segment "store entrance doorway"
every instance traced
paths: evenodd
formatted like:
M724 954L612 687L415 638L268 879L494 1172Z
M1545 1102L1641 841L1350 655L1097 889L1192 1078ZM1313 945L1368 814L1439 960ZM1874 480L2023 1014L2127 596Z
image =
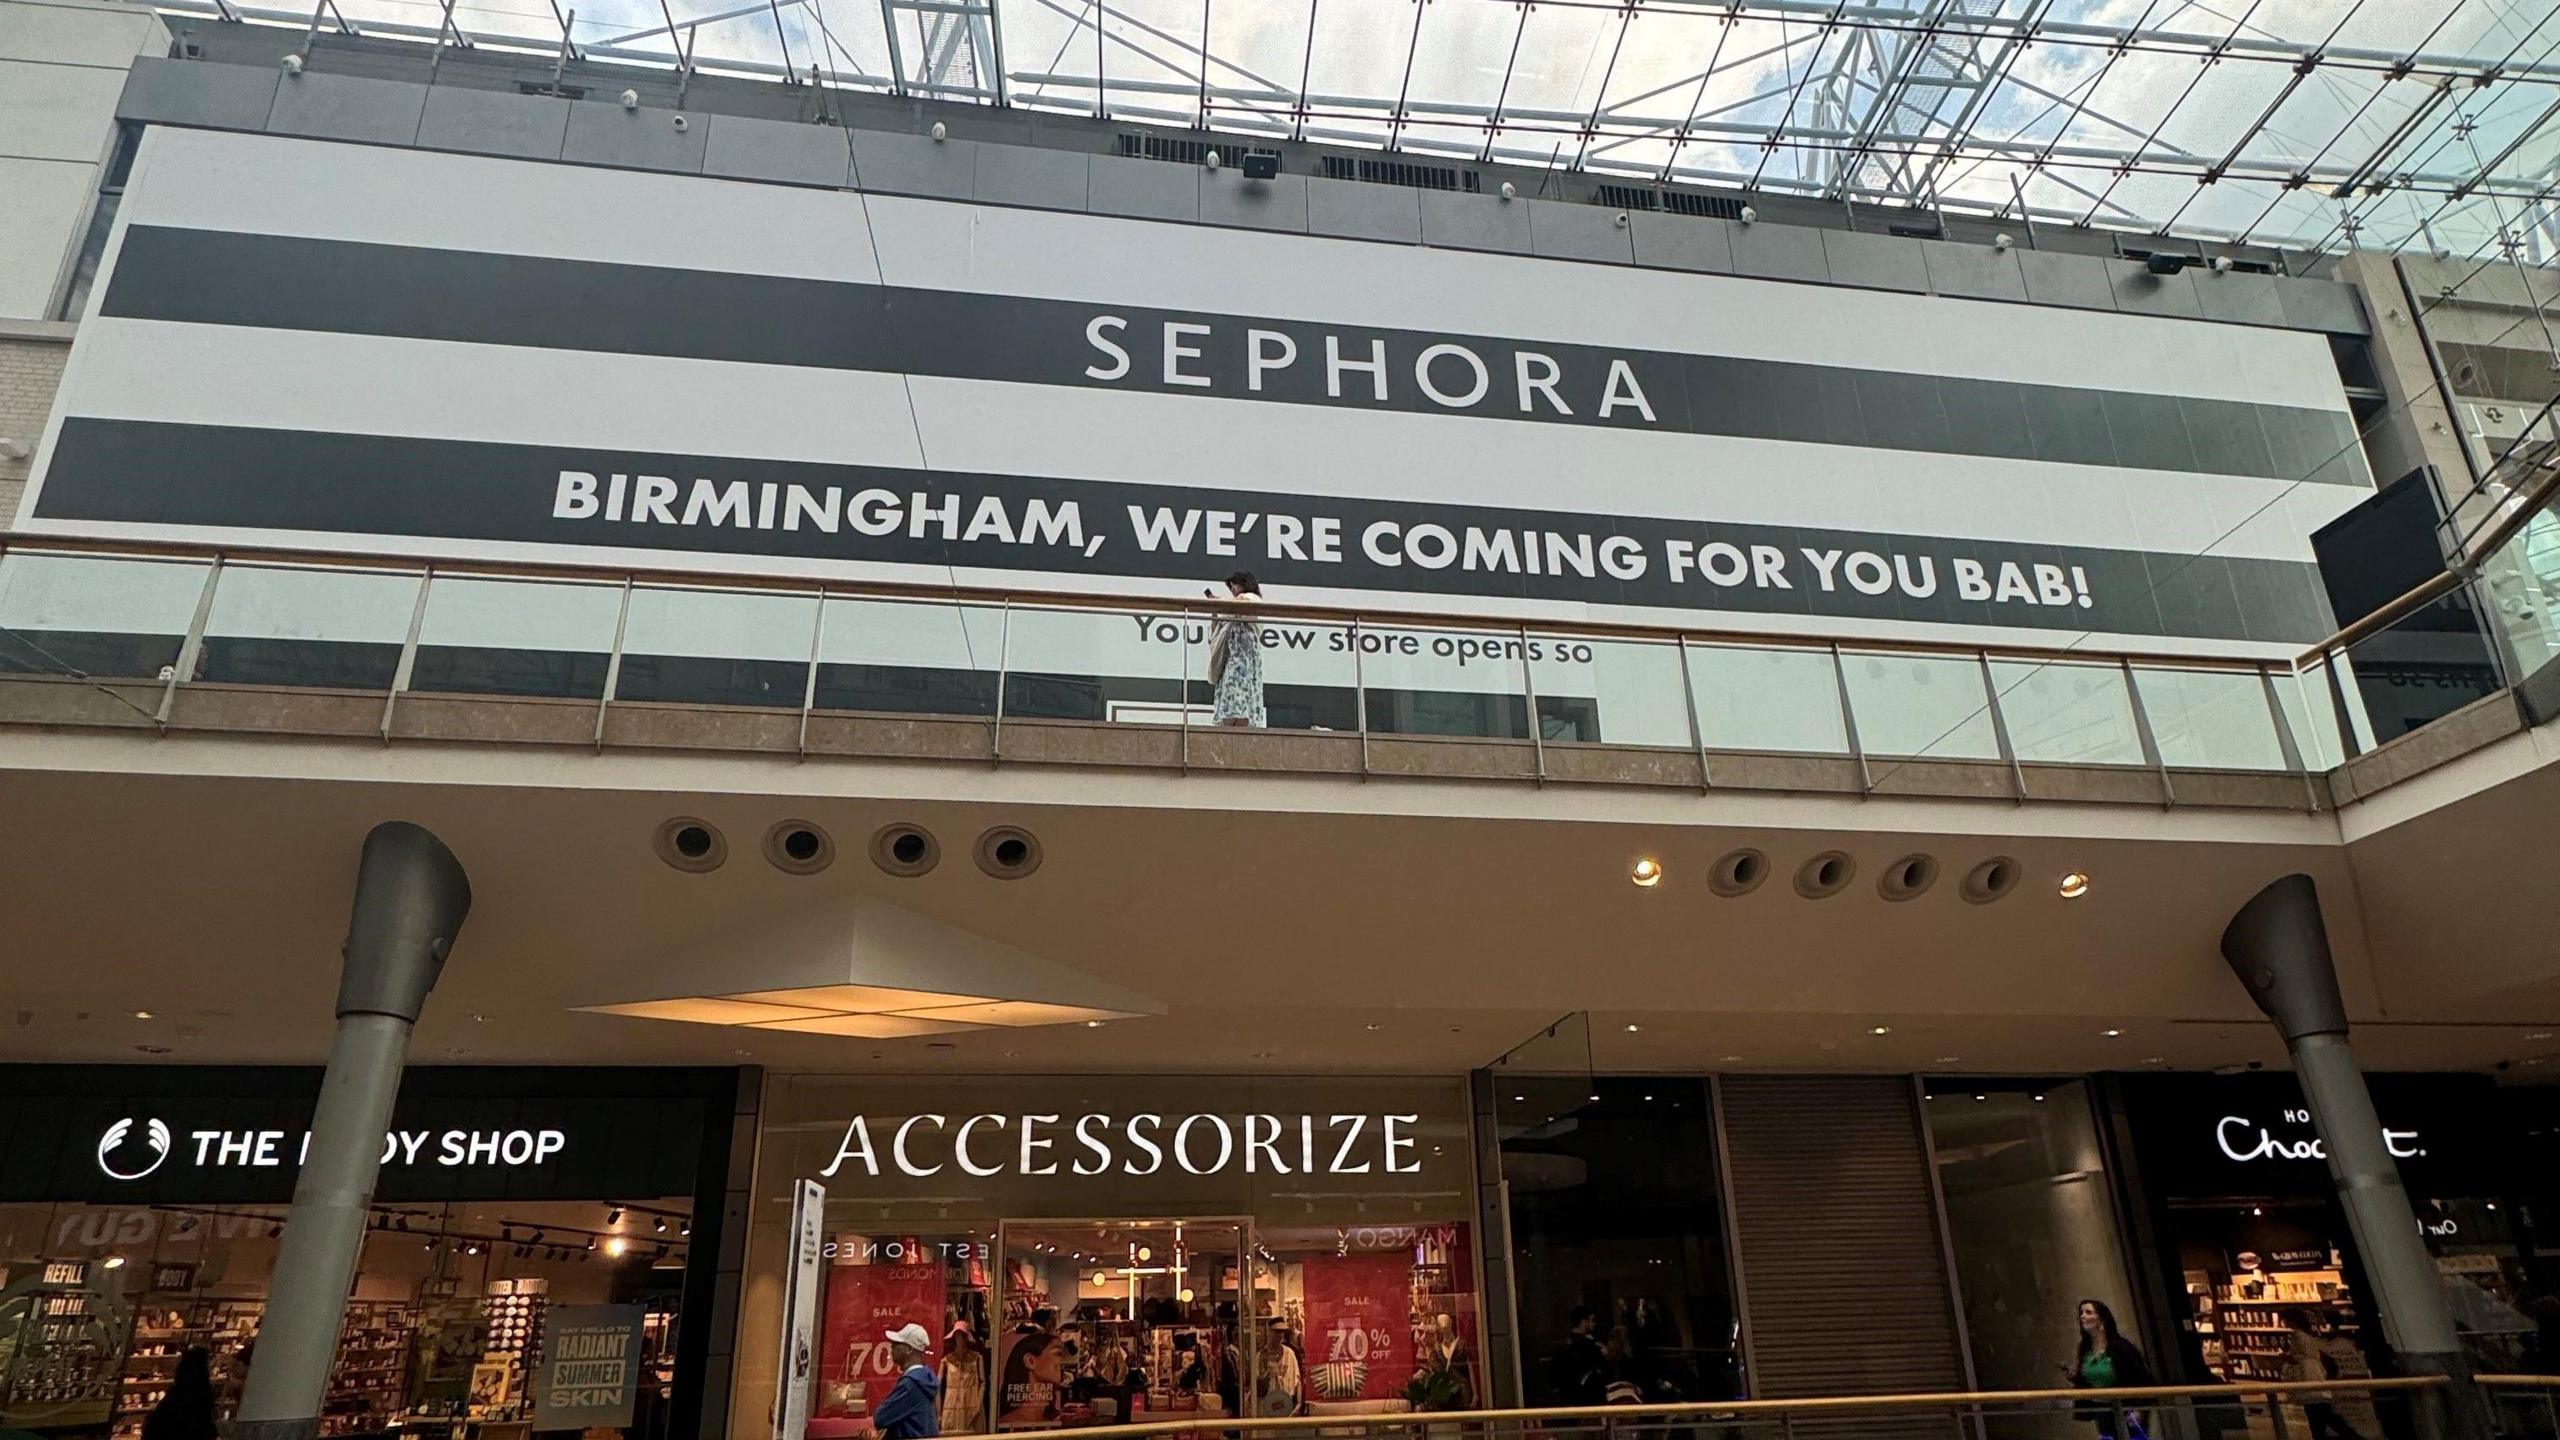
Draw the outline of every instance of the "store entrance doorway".
M1029 1220L1001 1222L990 1401L995 1431L1053 1429L1195 1415L1237 1415L1253 1374L1254 1294L1246 1279L1255 1247L1249 1218L1216 1217L1178 1220Z

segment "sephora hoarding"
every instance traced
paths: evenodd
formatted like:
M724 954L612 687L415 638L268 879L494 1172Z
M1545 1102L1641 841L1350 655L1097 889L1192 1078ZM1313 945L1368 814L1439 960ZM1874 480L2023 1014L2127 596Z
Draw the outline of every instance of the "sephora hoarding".
M2330 629L2306 537L2371 489L2324 339L2276 330L880 196L158 128L146 135L19 523L30 532L1175 597L1241 567L1292 599L1548 618L1594 615L1770 629L2039 636L2087 630L2167 649L2289 649Z

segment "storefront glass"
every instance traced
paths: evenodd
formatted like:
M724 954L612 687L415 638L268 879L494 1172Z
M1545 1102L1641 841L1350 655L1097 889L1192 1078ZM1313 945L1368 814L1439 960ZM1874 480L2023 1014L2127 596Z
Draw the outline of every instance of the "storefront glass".
M1482 1392L1476 1357L1480 1327L1463 1095L1457 1081L1015 1077L919 1082L793 1075L769 1086L758 1225L788 1212L790 1184L806 1178L825 1187L825 1262L809 1433L820 1438L859 1434L896 1375L880 1344L886 1332L916 1322L932 1335L945 1433L1050 1428L1184 1414L1339 1414L1453 1408Z
M675 1375L675 1339L691 1220L688 1197L662 1197L647 1205L549 1202L376 1207L364 1246L321 1417L323 1436L472 1432L491 1437L524 1432L535 1420L546 1339L553 1319L576 1307L580 1325L621 1324L636 1336L632 1418L612 1429L635 1440L665 1436ZM0 1205L0 1264L10 1279L0 1307L0 1425L63 1434L138 1435L186 1349L203 1346L212 1357L218 1416L234 1411L265 1308L285 1207L123 1206Z
M1535 1405L1599 1404L1611 1392L1646 1403L1731 1398L1742 1394L1739 1333L1727 1253L1713 1104L1706 1079L1513 1075L1494 1082L1515 1272L1524 1403ZM1575 1334L1576 1321L1588 1315L1588 1333Z
M320 1423L323 1436L509 1437L562 1428L648 1440L692 1429L679 1406L694 1382L682 1353L701 1344L682 1329L686 1296L708 1276L697 1262L695 1196L718 1150L703 1142L713 1083L734 1084L729 1072L483 1071L413 1071L395 1114ZM309 1070L0 1067L0 1428L61 1436L135 1438L190 1348L208 1352L220 1419L235 1410L256 1342L319 1076Z
M2367 1281L2299 1089L2290 1075L2127 1080L2126 1103L2172 1286L2185 1369L2193 1379L2261 1380L2389 1373L2392 1362L2366 1301ZM2506 1161L2513 1148L2501 1141L2499 1092L2484 1077L2376 1075L2368 1079L2384 1129L2474 1369L2486 1373L2515 1373L2539 1347L2512 1190L2529 1180ZM2295 1374L2314 1356L2322 1374Z
M2077 1362L2077 1304L2084 1299L2100 1300L2130 1326L2139 1321L2087 1086L2081 1080L1931 1078L1926 1085L1926 1113L1977 1387L1989 1390L2054 1388L2066 1383ZM2088 1430L2064 1410L2043 1415L2005 1414L1984 1421L1995 1440L2075 1440Z

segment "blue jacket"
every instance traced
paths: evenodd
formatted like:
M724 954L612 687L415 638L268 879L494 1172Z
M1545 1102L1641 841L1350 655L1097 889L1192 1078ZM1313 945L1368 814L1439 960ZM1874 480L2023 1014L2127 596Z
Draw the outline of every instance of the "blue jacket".
M906 1370L889 1393L871 1413L873 1428L886 1440L933 1440L940 1435L937 1409L939 1382L935 1372L919 1363Z

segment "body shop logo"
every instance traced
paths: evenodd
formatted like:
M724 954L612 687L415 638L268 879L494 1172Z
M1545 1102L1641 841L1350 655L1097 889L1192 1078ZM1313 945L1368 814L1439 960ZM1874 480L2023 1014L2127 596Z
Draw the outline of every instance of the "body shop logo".
M111 1179L133 1181L147 1177L159 1168L173 1146L172 1133L165 1122L157 1118L148 1119L142 1132L135 1132L135 1118L128 1117L117 1120L106 1129L97 1146L96 1157L100 1170Z

